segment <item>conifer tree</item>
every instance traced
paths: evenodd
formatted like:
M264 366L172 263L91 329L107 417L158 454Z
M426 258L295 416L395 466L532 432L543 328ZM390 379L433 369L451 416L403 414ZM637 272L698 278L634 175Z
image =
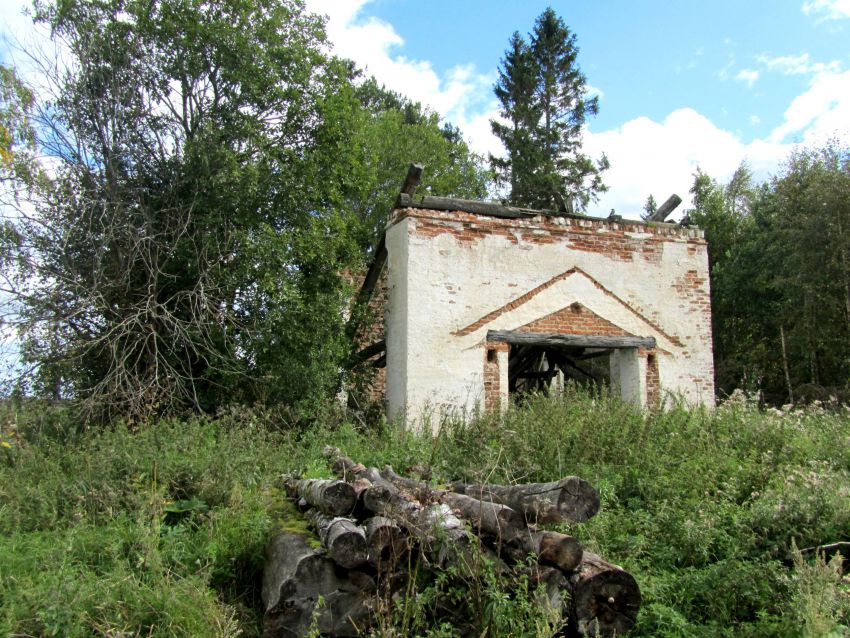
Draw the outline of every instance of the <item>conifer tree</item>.
M536 91L538 80L537 68L529 46L518 32L514 32L504 59L494 91L502 106L501 114L510 124L506 124L493 120L491 126L494 133L503 143L507 152L507 157L489 157L498 184L510 187L510 200L512 204L528 205L532 198L532 179L535 167L541 163L542 154L536 144L532 134L541 116L536 100L528 99Z
M559 194L572 201L575 206L583 208L600 192L606 190L600 174L609 166L605 156L596 161L581 152L582 132L587 116L598 113L598 97L588 97L585 77L578 67L576 37L550 7L537 18L529 43L517 33L512 36L494 91L502 106L501 115L509 124L491 121L493 132L502 140L506 150L506 158L490 158L499 183L510 186L510 202L515 205L537 208L550 208Z
M658 207L654 197L651 193L647 199L643 207L644 213L641 214L641 218L646 221L649 220L656 211Z

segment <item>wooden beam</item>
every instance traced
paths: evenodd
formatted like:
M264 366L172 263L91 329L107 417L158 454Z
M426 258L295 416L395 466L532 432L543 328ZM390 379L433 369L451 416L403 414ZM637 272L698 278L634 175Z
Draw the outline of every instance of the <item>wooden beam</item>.
M664 221L682 201L681 197L673 193L649 218L649 221L660 222Z
M352 367L357 365L381 353L385 352L386 348L385 340L381 340L373 344L362 349L352 357Z
M423 166L421 164L411 163L408 168L408 172L404 183L401 189L401 193L407 194L407 195L412 197L420 182L423 170Z
M551 215L551 213L516 208L504 205L499 203L431 196L424 196L421 200L413 198L405 193L400 193L397 206L402 207L447 211L459 211L496 217L514 219L532 217L539 215Z
M487 335L487 341L504 342L514 345L532 345L537 346L560 347L576 346L592 348L608 348L617 349L642 347L649 349L656 347L656 340L652 337L617 336L578 335L572 334L542 333L488 330Z
M361 314L357 311L357 307L368 302L378 281L387 259L388 255L385 242L385 234L382 234L379 243L376 248L368 270L357 296L349 319L346 326L346 333L353 338L359 326L359 321Z

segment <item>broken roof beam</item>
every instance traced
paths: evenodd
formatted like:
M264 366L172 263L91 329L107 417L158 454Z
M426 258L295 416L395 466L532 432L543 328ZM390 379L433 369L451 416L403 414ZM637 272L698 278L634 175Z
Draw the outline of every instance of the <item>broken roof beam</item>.
M358 306L368 303L386 262L388 254L386 247L385 236L383 232L379 242L376 247L368 270L356 297L352 311L346 325L346 334L353 336L358 330L362 316L357 310Z
M489 330L487 334L487 341L494 342L504 342L513 345L524 345L558 347L610 348L614 349L635 348L642 348L651 349L656 347L656 341L653 337L619 336L586 335Z
M504 205L496 202L490 202L431 196L424 196L421 200L413 198L405 193L401 193L398 202L398 207L416 208L446 211L459 211L496 217L512 219L533 217L539 215L545 215L545 212L522 209Z
M658 222L662 222L681 204L682 200L678 195L672 194L648 219L648 221Z
M355 354L353 355L350 367L354 367L380 354L384 354L386 350L386 343L383 339L364 348Z
M412 197L420 182L423 171L423 167L421 164L411 163L408 168L407 176L400 192L409 196Z

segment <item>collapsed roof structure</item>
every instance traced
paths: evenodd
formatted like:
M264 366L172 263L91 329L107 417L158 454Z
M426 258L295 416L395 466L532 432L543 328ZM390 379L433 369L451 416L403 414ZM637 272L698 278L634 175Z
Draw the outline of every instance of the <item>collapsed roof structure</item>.
M505 409L512 395L532 390L558 392L567 381L604 386L623 399L644 406L657 405L668 392L691 403L714 403L712 343L707 250L702 230L662 221L677 204L675 195L648 221L590 217L562 211L532 211L495 203L415 195L421 168L413 164L357 298L375 308L375 323L357 330L363 348L359 359L378 367L372 396L384 401L389 418L401 418L416 427L436 427L446 415Z

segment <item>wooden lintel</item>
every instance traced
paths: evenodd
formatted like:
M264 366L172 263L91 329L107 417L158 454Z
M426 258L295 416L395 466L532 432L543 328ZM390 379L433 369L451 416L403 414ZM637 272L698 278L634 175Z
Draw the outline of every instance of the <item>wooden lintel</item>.
M655 337L617 336L587 335L524 332L514 331L503 331L489 330L487 334L487 341L504 342L513 345L525 345L559 347L566 347L575 346L591 348L610 348L614 349L633 348L644 348L651 349L656 347Z

